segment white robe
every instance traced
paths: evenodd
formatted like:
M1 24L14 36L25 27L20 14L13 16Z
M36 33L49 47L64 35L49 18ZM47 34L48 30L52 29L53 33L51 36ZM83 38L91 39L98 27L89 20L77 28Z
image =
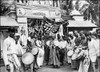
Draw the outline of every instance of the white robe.
M37 58L37 63L39 67L43 65L44 57L44 49L40 48L39 47L39 52Z

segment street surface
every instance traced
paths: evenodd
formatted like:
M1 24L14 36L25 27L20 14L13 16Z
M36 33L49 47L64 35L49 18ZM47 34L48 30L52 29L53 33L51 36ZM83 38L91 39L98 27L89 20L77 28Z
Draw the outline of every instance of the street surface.
M71 69L70 65L63 65L65 66L61 66L61 67L57 69L58 68L54 68L51 66L44 66L37 70L37 72L78 72L75 70ZM5 72L5 71L4 67L0 67L0 72ZM28 70L27 72L29 72Z

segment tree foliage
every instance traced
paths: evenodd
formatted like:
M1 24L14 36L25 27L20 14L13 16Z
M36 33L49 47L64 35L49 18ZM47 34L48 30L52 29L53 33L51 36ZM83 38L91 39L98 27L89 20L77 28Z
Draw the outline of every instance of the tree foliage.
M15 2L15 0L0 0L0 16L5 15L9 10L10 12L10 8Z
M82 1L86 1L90 4L88 5L89 4L84 4L80 9L79 11L82 12L82 13L84 17L84 20L90 20L97 25L100 26L99 22L100 24L100 17L99 19L100 15L100 1L98 0L76 0L76 6L75 6L78 11L80 5L79 2ZM12 4L14 4L15 0L0 0L0 15L4 15L9 9ZM65 14L70 14L70 13L73 9L73 4L71 3L75 0L63 0L61 1L66 3L63 3L67 5L61 5L63 6L63 10L64 9L68 12ZM82 11L82 10L83 10L84 11Z
M100 22L99 18L100 16L100 10L99 12L100 8L100 1L98 0L86 0L89 4L88 8L84 10L86 11L83 12L84 20L90 20L90 18L92 22L99 26L100 26L99 22Z

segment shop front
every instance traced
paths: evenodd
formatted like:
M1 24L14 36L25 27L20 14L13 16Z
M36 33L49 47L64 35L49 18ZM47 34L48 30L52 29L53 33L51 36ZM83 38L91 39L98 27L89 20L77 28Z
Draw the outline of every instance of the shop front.
M59 8L57 7L51 7L53 6L49 7L51 6L37 5L33 5L31 6L18 4L16 5L17 9L16 7L17 17L17 21L19 24L19 33L22 27L26 30L26 36L30 35L29 34L29 32L34 32L36 30L41 30L41 26L42 27L44 22L42 21L44 21L44 17L45 17L51 20L55 19L56 20L60 20L61 16L61 13Z

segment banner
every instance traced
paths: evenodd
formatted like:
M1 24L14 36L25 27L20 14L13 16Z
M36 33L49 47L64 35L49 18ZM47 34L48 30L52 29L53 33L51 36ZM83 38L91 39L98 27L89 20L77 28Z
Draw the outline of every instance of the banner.
M62 17L61 16L60 10L56 8L52 8L44 6L17 6L16 11L17 9L17 16L21 16L29 18L39 18L40 19L44 17L45 16L48 18L55 18L53 19L58 18Z

